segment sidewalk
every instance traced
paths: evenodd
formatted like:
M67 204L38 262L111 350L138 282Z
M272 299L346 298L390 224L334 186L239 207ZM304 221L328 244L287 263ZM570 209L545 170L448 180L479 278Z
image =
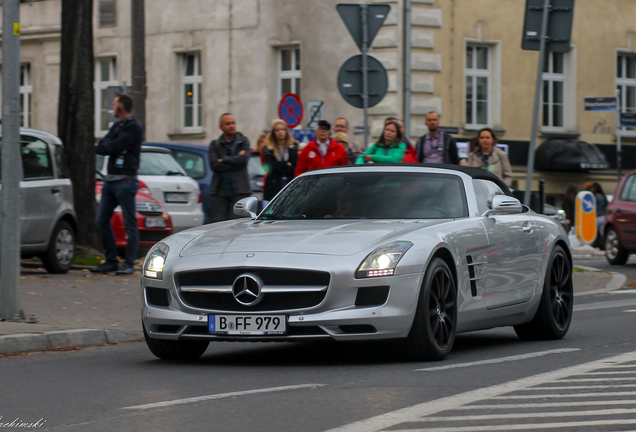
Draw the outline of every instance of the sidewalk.
M23 267L21 274L21 306L27 320L32 313L36 315L37 323L17 322L0 322L0 356L13 353L93 346L139 340L143 338L140 319L141 299L139 271L133 276L93 275L88 269L72 270L64 275L50 275L40 268ZM627 284L627 278L619 273L608 273L575 265L574 279L575 297L619 289ZM588 246L573 249L575 259L593 256L602 256L602 252Z

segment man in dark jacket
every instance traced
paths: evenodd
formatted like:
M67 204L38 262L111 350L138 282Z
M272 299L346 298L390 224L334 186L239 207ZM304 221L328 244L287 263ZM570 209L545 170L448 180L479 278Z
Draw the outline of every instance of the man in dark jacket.
M453 164L459 164L459 159L455 140L450 135L439 130L439 115L435 112L429 112L426 116L426 122L429 132L418 139L416 146L416 152L419 163Z
M129 275L134 273L133 263L137 258L139 243L139 234L136 216L135 198L138 188L137 171L139 167L140 153L143 137L143 127L132 115L133 101L129 95L119 94L113 101L113 115L119 119L110 129L108 133L98 144L96 150L97 154L109 156L107 172L104 181L96 219L104 245L106 261L90 271L97 273L106 273L114 270L119 275ZM120 269L117 254L116 241L111 224L111 220L114 210L117 206L121 206L127 237L127 243L124 263Z
M251 156L249 140L241 134L236 132L236 122L234 116L229 113L221 114L219 121L220 128L223 133L219 138L212 141L209 148L209 164L213 173L210 189L211 197L211 221L215 222L239 218L233 211L234 204L241 199L252 195L247 167Z

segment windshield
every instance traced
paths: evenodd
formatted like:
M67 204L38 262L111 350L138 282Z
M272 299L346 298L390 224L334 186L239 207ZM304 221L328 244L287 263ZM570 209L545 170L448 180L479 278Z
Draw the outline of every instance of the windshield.
M141 152L140 163L138 174L141 175L181 175L185 176L186 174L182 167L178 163L171 154L167 153L153 152Z
M352 173L313 175L299 178L294 181L278 196L270 204L260 218L266 219L426 219L466 217L468 213L463 184L459 176L442 174L407 173L357 172Z

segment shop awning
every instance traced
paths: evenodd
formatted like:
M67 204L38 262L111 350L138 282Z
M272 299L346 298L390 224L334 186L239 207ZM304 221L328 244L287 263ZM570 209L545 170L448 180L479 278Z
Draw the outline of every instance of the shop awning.
M544 142L536 149L534 169L540 171L577 171L604 170L609 168L609 164L604 154L594 145L586 142L556 139L552 139Z

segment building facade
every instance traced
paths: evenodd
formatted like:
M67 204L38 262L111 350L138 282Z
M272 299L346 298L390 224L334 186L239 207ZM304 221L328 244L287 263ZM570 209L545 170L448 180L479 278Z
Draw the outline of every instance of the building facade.
M252 141L278 117L277 106L283 93L297 93L304 102L324 101L325 119L332 121L341 116L348 118L352 127L363 125L362 111L347 104L338 93L337 76L341 64L359 51L336 11L337 0L154 0L146 3L146 68L147 72L146 135L148 141L184 141L206 143L218 136L218 116L226 111L236 114L239 128ZM368 52L386 67L389 79L388 94L370 112L371 135L378 136L386 116L408 117L412 138L426 134L425 115L432 110L440 113L442 126L456 128L456 139L467 142L483 126L493 127L508 148L515 173L513 187L525 189L527 153L530 136L538 52L521 50L525 2L518 0L411 0L410 12L406 0L373 1L390 5L392 9ZM583 97L612 96L620 89L622 109L636 113L636 10L633 0L576 0L570 53L549 53L544 66L538 145L548 139L572 139L597 144L607 155L612 168L603 172L535 172L534 180L545 179L548 193L558 198L569 182L599 181L610 194L616 185L614 112L585 112ZM23 124L55 133L59 85L61 0L45 0L21 5L22 41L21 53ZM109 127L107 88L131 83L131 0L95 0L94 37L95 69L95 136L102 137ZM636 129L622 128L623 170L636 167ZM406 62L410 58L410 105L406 107ZM405 53L408 13L411 17L410 56ZM306 127L307 115L300 126Z

